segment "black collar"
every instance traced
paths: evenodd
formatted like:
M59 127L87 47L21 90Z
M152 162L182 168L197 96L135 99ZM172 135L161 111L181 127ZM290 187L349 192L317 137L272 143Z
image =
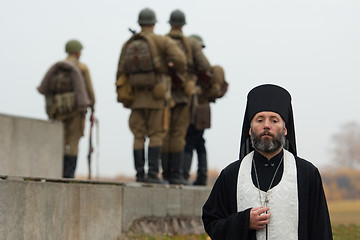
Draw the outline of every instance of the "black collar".
M256 166L261 167L265 166L266 167L270 167L268 166L275 167L273 166L277 167L280 161L284 154L283 150L282 149L279 153L269 160L264 156L262 154L255 150L254 153L254 159L256 162Z

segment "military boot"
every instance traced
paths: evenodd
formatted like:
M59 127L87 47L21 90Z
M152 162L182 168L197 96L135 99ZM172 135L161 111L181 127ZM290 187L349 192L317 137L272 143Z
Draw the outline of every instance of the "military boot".
M197 177L193 185L206 186L207 182L207 157L206 152L204 153L198 154L198 166Z
M162 170L162 174L163 180L168 181L169 181L170 167L169 163L169 159L170 153L166 152L167 153L161 153L161 160Z
M178 152L174 153L171 153L170 156L169 160L170 166L170 171L169 180L170 184L184 185L188 185L188 183L183 177L183 164L184 152Z
M77 164L77 156L66 156L65 154L63 161L63 178L74 178L76 166Z
M145 181L145 177L144 166L145 162L144 149L137 149L139 150L134 150L133 155L134 153L134 161L136 173L136 182L143 182Z
M183 171L183 176L186 181L188 181L190 175L190 171L192 162L193 153L192 151L190 152L185 151L184 154Z
M146 182L153 183L164 184L165 182L159 179L159 175L158 177L159 171L159 162L161 150L161 147L159 146L155 147L149 147L148 154L148 161L149 167L148 174Z

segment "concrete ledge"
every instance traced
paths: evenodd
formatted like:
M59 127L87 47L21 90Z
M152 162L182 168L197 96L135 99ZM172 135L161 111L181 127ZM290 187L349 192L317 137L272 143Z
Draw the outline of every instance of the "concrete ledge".
M0 230L0 239L35 239L39 240L72 239L96 240L100 239L115 240L122 239L130 231L149 233L156 233L160 232L174 234L198 234L203 233L201 221L201 208L210 192L210 188L200 187L183 187L168 185L104 182L96 181L85 181L58 179L30 178L19 178L0 176Z
M63 136L63 127L61 122L48 121L0 114L0 161L1 163L0 174L5 175L57 178L62 176Z
M6 180L0 181L0 210L2 214L0 216L0 233L1 239L41 239L45 240L56 239L117 239L121 234L122 194L122 188L118 186L103 184L105 185L96 185L77 183L37 181L29 180Z
M202 207L206 200L210 192L210 188L188 186L180 187L176 185L139 184L135 183L133 184L127 184L124 186L123 197L123 223L122 227L124 232L130 231L134 221L143 219L145 223L149 217L152 219L156 218L160 221L164 221L164 224L170 224L169 221L172 222L172 217L190 219L199 222L198 220L202 213ZM179 232L175 229L176 233L180 233ZM166 226L159 226L161 228Z
M204 230L202 222L201 217L191 216L185 217L181 216L179 217L146 217L135 220L126 235L131 236L142 234L158 235L162 235L165 233L169 235L195 235L193 234L199 235L204 233Z

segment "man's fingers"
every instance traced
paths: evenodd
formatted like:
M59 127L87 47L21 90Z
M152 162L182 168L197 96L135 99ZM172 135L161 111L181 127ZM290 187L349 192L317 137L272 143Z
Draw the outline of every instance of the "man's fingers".
M252 213L256 215L260 215L270 210L270 208L268 207L256 207L258 208L253 208L251 211Z
M271 213L266 213L268 214L263 214L258 217L257 219L260 221L264 221L270 219Z
M257 230L265 228L268 223L269 223L270 217L271 216L266 216L266 219L263 220L257 219L255 226L256 224L255 229Z
M250 219L249 228L252 229L257 230L262 229L268 224L270 219L271 213L265 213L270 210L268 207L258 207L260 208L255 208L251 209L250 214Z

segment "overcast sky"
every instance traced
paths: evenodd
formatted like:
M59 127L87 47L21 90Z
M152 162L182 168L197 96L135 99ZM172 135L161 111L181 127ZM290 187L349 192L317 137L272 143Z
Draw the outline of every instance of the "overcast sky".
M122 174L133 176L135 172L133 165L132 148L133 138L128 126L129 111L116 102L115 77L121 46L131 36L128 27L140 30L137 21L139 11L148 6L156 12L158 21L154 32L165 35L170 29L168 22L171 11L181 9L186 15L187 24L183 30L185 35L198 34L203 37L206 45L204 52L212 65L218 64L224 67L226 78L230 85L227 95L211 106L212 116L212 128L205 131L209 168L220 170L238 158L240 135L247 94L253 87L265 83L277 84L287 89L293 98L298 155L312 162L321 169L330 162L331 136L341 130L341 125L351 121L359 121L358 109L360 85L360 0L264 0L250 1L228 0L185 0L181 1L161 0L152 1L138 0L108 0L104 1L74 0L53 1L45 0L0 0L0 113L46 120L44 98L35 90L48 68L57 61L65 58L64 46L67 40L76 38L85 45L81 61L88 65L93 82L96 98L96 115L99 120L99 171L101 176L113 177ZM81 141L77 174L87 175L88 127ZM196 157L191 169L195 170L197 162Z

